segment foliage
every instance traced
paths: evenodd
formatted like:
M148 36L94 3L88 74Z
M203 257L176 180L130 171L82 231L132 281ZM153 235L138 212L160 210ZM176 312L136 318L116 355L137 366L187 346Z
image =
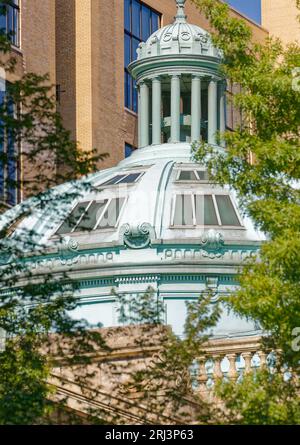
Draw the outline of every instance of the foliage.
M295 74L300 65L300 48L297 42L284 47L278 39L269 38L262 42L256 42L246 22L232 17L227 6L215 0L193 0L208 19L214 31L212 40L223 52L222 72L229 82L241 85L241 92L234 97L234 106L241 111L244 118L243 125L235 130L218 136L226 141L226 151L216 152L215 148L201 143L194 147L196 160L206 164L212 180L222 184L228 184L236 191L242 208L260 230L266 234L267 240L261 247L259 258L255 258L243 267L240 274L240 289L229 298L227 303L237 314L259 322L262 328L269 335L263 338L263 347L282 351L277 361L278 371L284 363L295 374L299 374L300 352L292 349L293 331L299 325L300 315L299 271L300 259L300 225L299 188L297 184L300 174L299 128L300 122L300 89ZM285 385L276 378L271 381L265 372L252 385L253 393L248 395L249 377L239 386L232 385L221 393L232 416L245 423L291 423L299 421L299 399L296 386ZM282 408L282 416L278 418L278 410L273 409L276 405ZM265 409L265 401L269 399L269 407Z
M216 417L218 413L214 406L202 398L200 394L196 394L192 389L196 382L192 372L195 366L195 359L206 355L202 350L203 345L208 341L212 329L219 319L221 310L218 304L212 303L212 294L202 294L196 301L187 303L187 315L185 323L183 339L174 334L170 328L166 328L160 332L159 349L150 361L146 356L143 366L130 374L129 380L124 386L123 390L129 399L133 397L138 406L143 406L149 412L155 413L161 421L171 422L177 424L190 422L192 413L197 413L197 418L200 423L211 423ZM150 336L156 322L151 318L143 318L144 327ZM148 296L148 306L152 307L156 302L156 295L152 292L152 302ZM137 345L145 348L147 354L145 339L136 339ZM138 300L133 309L138 316L140 307L144 310L144 302L139 307ZM149 310L144 313L149 314Z
M158 325L163 323L165 310L164 305L161 299L155 295L155 291L150 285L145 292L141 294L131 295L129 296L125 294L118 295L119 307L119 322L129 324L143 324L145 323L153 325Z
M103 156L99 156L89 147L81 147L71 139L70 133L63 127L62 121L48 76L43 76L33 73L27 73L21 78L11 83L6 82L6 93L0 106L0 166L1 172L16 164L22 166L23 177L1 177L0 214L10 207L6 200L13 189L21 190L28 199L0 216L0 320L1 336L5 335L4 350L0 352L0 424L26 424L52 422L57 405L51 402L58 400L63 406L69 396L61 396L57 399L55 388L50 382L52 370L62 362L74 370L74 380L80 386L85 385L94 377L88 366L90 354L96 350L107 348L99 330L88 330L89 326L84 320L73 320L68 313L78 305L77 284L66 274L55 274L47 270L43 276L36 276L31 258L46 251L47 246L43 244L34 227L15 231L24 216L39 214L44 221L44 231L50 226L43 209L60 217L74 200L91 187L87 175L96 169ZM10 48L10 41L1 32L0 37L1 67L7 75L14 72L17 62ZM71 187L64 187L64 193L60 187L50 187L69 180ZM14 151L5 149L8 140L13 143ZM86 413L94 418L95 413ZM84 174L82 181L76 180ZM93 397L91 388L88 396ZM22 144L22 151L18 149Z

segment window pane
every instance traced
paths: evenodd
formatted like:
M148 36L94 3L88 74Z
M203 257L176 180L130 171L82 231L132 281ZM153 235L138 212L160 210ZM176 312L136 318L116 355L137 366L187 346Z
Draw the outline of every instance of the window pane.
M193 219L192 202L191 195L177 195L176 198L175 210L174 221L174 225L193 225Z
M1 2L0 5L0 32L4 34L6 33L6 26L7 28L6 21L6 7L5 5L1 5Z
M213 201L212 196L208 195L195 195L195 203L196 219L197 225L218 225L218 222L215 210Z
M159 26L159 15L155 13L152 10L152 18L151 23L152 21L152 26L151 33L152 33L158 30Z
M139 39L140 39L141 35L140 30L140 5L136 0L132 0L132 34Z
M204 224L207 225L218 225L218 221L213 201L212 196L208 195L204 195Z
M129 144L125 144L125 158L129 157L131 155L133 151L133 147Z
M124 25L125 29L129 32L131 31L130 26L130 0L124 0Z
M120 213L125 201L125 198L115 198L117 199L112 199L109 205L97 227L97 229L113 228L116 226Z
M179 180L180 180L197 181L197 178L194 172L195 171L181 171L179 176Z
M90 202L84 202L77 204L77 205L74 209L61 226L56 233L59 234L63 234L71 232L82 215L85 211L89 203Z
M230 197L227 195L216 195L216 199L218 207L222 225L227 225L240 226L240 223L237 216L231 201Z
M109 200L105 200L101 202L93 202L90 206L77 227L74 232L77 232L85 230L93 230L104 209L108 201Z
M125 71L124 74L124 81L125 99L125 107L130 108L131 108L131 77L127 71Z
M208 175L207 171L197 171L197 173L200 181L201 180L208 180Z
M129 35L125 33L124 36L124 64L126 69L131 61L131 40Z
M109 180L102 184L101 183L102 187L104 185L111 185L115 184L120 181L120 180L126 176L126 174L122 174L124 175L119 175L115 176Z
M150 16L151 12L149 8L143 5L142 6L142 40L145 42L148 38L150 36L151 32L150 26L151 24Z
M130 174L123 179L119 182L120 184L123 183L132 183L136 181L137 179L141 174L142 173L133 173L131 174Z
M137 58L137 49L140 43L140 41L138 39L134 38L132 38L132 46L131 61L135 61Z

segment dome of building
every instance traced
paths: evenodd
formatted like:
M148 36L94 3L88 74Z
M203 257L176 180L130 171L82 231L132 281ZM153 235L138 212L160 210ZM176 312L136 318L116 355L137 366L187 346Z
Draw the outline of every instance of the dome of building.
M196 25L189 24L186 20L186 16L184 12L184 8L185 0L177 0L177 6L178 10L174 22L158 30L151 35L146 42L140 44L137 53L139 61L146 58L159 56L163 57L173 55L187 55L191 54L200 56L202 55L220 58L220 51L212 45L211 39L208 32Z
M210 182L205 167L194 161L190 142L203 139L218 150L225 149L216 145L216 132L225 130L225 111L224 82L216 66L209 71L201 65L185 64L180 71L172 65L167 68L164 60L156 65L157 72L153 75L153 67L149 61L152 56L144 59L143 75L137 82L139 98L139 149L115 167L98 172L80 181L92 185L61 212L49 211L47 205L43 211L34 209L34 197L27 205L31 214L19 222L20 205L7 212L2 219L2 224L19 221L12 237L25 227L33 229L40 246L46 246L42 253L30 253L27 259L34 273L41 274L45 271L59 274L65 272L79 284L80 305L72 315L85 318L90 322L111 326L118 324L118 295L139 296L150 286L157 298L163 302L166 308L165 321L173 326L176 333L182 334L186 311L185 302L197 299L201 293L213 292L216 300L223 295L227 295L238 286L237 273L244 259L256 253L263 238L255 229L250 220L241 214L233 192L229 188ZM255 335L259 332L253 324L224 311L220 321L214 331L215 337L234 337ZM178 12L176 20L181 21L171 29L192 30L194 40L197 28L186 24L183 11L184 1L177 1ZM73 192L74 183L67 183L54 189L58 196ZM166 27L157 36L166 35ZM134 76L135 61L130 68Z

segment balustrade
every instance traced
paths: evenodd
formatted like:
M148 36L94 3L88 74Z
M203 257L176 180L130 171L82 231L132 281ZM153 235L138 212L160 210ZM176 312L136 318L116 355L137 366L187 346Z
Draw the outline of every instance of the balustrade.
M256 338L251 340L247 339L231 340L217 340L210 342L207 348L205 357L200 357L196 361L197 365L194 365L194 388L198 391L208 391L213 388L216 381L220 379L236 381L243 378L243 376L253 371L267 367L271 370L274 357L273 353L267 354L260 349L261 347L259 339Z

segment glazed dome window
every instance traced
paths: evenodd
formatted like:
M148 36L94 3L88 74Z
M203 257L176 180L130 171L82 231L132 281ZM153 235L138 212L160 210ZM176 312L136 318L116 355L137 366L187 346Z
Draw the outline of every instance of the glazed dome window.
M94 201L84 202L77 204L70 214L56 232L57 235L61 235L69 233L79 232L103 229L111 229L116 227L125 202L125 198L114 198L112 199L104 199L100 201Z
M135 173L131 173L119 174L113 177L109 180L100 185L103 186L105 186L118 184L122 184L126 183L128 184L137 182L141 177L144 173L145 172L139 172Z
M178 194L174 196L172 223L172 226L232 226L236 227L242 225L229 195L215 195L193 194Z
M208 179L208 175L207 171L203 170L180 170L178 173L177 177L177 181L193 181L197 182L199 181L203 181L207 182L209 178Z

